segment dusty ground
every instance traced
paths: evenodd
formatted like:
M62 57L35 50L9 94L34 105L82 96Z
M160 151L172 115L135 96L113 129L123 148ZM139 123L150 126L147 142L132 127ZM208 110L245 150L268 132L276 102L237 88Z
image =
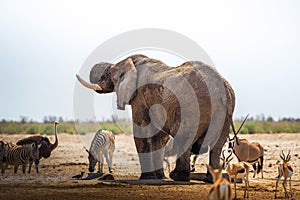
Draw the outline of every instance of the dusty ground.
M155 185L150 182L137 184L122 182L125 180L137 180L139 176L140 172L137 156L132 136L128 135L120 135L116 136L116 150L114 156L114 177L120 182L113 182L94 180L87 181L79 180L71 180L72 176L83 171L88 172L87 168L87 154L82 147L90 142L92 135L90 134L83 136L64 134L59 134L59 144L58 148L54 150L50 158L40 161L40 173L22 174L20 166L17 174L13 174L13 168L7 169L4 175L0 175L0 199L36 199L40 198L47 199L140 199L208 199L208 192L211 185L200 181L193 181L190 183L175 183L168 180ZM259 177L254 178L250 178L250 199L272 199L274 196L275 182L275 178L277 174L277 164L281 150L292 150L292 157L291 162L294 167L294 173L292 182L293 192L293 199L300 199L300 175L299 171L300 161L300 134L256 134L242 136L252 141L259 141L265 148L264 180ZM196 172L205 172L205 164L207 161L207 155L201 155L198 159L196 167ZM29 135L0 135L0 140L11 141L15 142L19 139ZM243 195L243 184L238 184L237 189L237 194L240 199ZM279 188L278 196L283 198L283 189L280 183ZM53 136L49 137L53 142Z

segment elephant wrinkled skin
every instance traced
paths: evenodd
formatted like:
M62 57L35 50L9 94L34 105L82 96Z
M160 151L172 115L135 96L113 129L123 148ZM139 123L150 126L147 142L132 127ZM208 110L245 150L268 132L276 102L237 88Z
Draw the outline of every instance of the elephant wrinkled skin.
M221 150L229 133L229 128L232 123L232 117L235 104L235 96L233 90L227 81L212 67L198 61L190 61L176 67L170 67L158 60L152 59L142 55L133 55L116 64L102 63L96 64L90 71L90 83L86 82L77 75L78 80L86 87L94 90L98 93L103 93L116 92L117 96L117 105L118 109L125 109L126 104L131 105L132 111L134 140L139 157L142 173L140 179L160 179L164 178L163 163L164 147L170 135L174 137L174 149L177 154L176 167L169 175L173 180L186 181L190 181L190 155L193 145L193 153L198 153L209 146L209 164L214 168L218 168Z

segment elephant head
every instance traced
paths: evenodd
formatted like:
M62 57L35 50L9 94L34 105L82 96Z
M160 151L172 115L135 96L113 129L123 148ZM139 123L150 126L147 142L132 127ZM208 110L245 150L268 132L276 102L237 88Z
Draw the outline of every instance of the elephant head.
M136 89L137 71L135 67L131 58L122 61L114 65L109 63L104 63L102 62L98 64L94 65L90 72L90 84L84 80L78 75L76 75L81 84L86 87L90 89L94 90L98 93L109 93L115 91L117 95L117 103L118 109L124 110L126 104L129 104L130 100Z

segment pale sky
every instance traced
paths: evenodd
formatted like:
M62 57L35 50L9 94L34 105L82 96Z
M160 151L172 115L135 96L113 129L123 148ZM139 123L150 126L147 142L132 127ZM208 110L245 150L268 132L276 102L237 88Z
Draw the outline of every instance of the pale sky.
M234 117L238 118L249 113L254 117L260 114L270 115L276 118L281 117L300 117L300 94L299 90L300 82L299 74L300 68L300 1L192 1L182 1L180 5L172 1L101 1L25 1L1 0L0 5L0 87L1 93L0 104L1 108L0 118L19 120L21 115L40 121L46 115L62 116L68 119L73 119L73 95L75 83L75 74L79 72L80 68L91 52L105 41L118 34L135 29L146 28L159 28L168 29L183 34L198 43L208 54L221 74L228 79L235 91L237 100ZM101 119L111 117L110 109L112 101L111 95L96 96L97 102L102 101L107 107L97 108L97 117Z

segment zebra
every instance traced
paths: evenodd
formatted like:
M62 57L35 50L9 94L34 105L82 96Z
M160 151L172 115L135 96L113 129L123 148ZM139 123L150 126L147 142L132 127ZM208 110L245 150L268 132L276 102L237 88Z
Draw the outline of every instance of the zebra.
M93 172L97 163L98 163L98 173L102 173L103 171L103 154L104 154L107 164L108 164L109 172L112 173L112 163L113 155L115 148L115 137L111 131L99 129L96 133L91 143L90 149L88 150L86 149L89 155L88 157L89 163L89 172Z
M22 164L22 172L25 173L27 163L29 163L29 167L28 172L29 174L31 171L31 167L34 161L36 168L36 172L39 173L38 171L39 157L39 149L41 145L36 146L36 143L31 143L33 144L29 144L21 146L10 144L8 146L7 154L6 158L5 167L2 169L5 169L1 172L4 173L6 168L10 165L14 165L14 173L17 173L18 166Z
M1 169L1 173L4 173L4 168L6 160L8 148L8 144L7 144L2 141L0 141L0 161Z

